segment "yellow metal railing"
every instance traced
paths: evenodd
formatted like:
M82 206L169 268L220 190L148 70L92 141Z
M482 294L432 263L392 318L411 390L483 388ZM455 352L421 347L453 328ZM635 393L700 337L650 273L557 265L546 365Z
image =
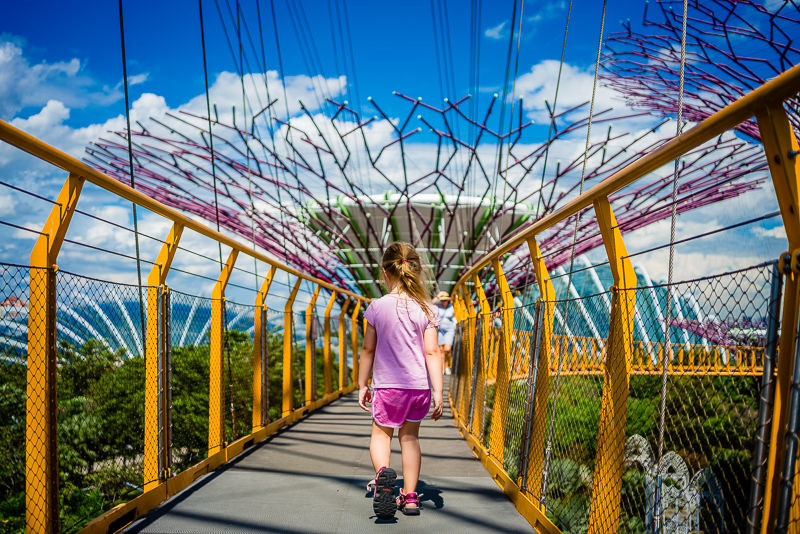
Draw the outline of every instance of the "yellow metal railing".
M358 342L358 314L365 297L292 268L200 223L48 145L5 122L0 121L0 140L68 172L67 179L31 253L29 295L26 427L26 524L28 532L53 532L59 530L59 516L56 396L56 276L58 255L83 186L87 181L170 220L173 224L148 277L146 294L145 385L143 470L145 483L143 494L95 519L85 527L85 532L105 532L116 529L144 514L191 483L196 477L215 468L242 452L246 446L261 440L307 413L351 391L355 386L346 374L347 343L344 336L345 321L350 320L354 361ZM162 296L169 291L166 280L184 229L189 229L229 247L231 251L213 288L210 333L208 457L176 476L166 467L168 453L158 431L170 420L168 390L164 382L169 375L166 359L161 357L164 340L159 337L164 331L163 316L158 313ZM255 299L252 396L252 433L229 444L224 440L224 382L225 290L239 254L248 255L271 266ZM310 310L321 288L332 293L324 317L325 334L323 339L325 395L318 399L307 385L304 402L298 407L294 403L292 329L293 304L302 281L310 283L314 289ZM296 282L284 306L284 323L282 405L281 418L269 423L265 386L267 379L264 351L266 298L277 271L296 277ZM334 387L331 383L333 361L331 355L330 315L337 297L346 299L339 318L339 379ZM345 315L348 303L356 303L350 316ZM308 349L305 364L308 369L312 360Z
M800 66L795 66L610 176L553 213L516 232L472 265L457 282L452 293L459 322L464 322L464 358L458 367L469 375L458 380L460 403L450 397L458 426L478 456L538 532L558 532L535 495L541 495L543 458L541 442L548 409L547 395L536 395L528 417L531 439L527 461L527 489L520 488L520 479L511 477L503 465L503 440L491 439L488 449L483 443L483 397L493 369L499 369L497 380L508 381L508 375L532 377L530 386L538 392L547 391L558 354L566 355L567 369L603 374L602 396L591 487L591 507L588 518L588 532L594 534L618 531L630 375L659 372L651 359L659 350L633 340L637 279L608 196L754 116L756 117L789 244L789 253L781 256L781 270L786 276L779 348L781 354L794 356L800 299L800 163L798 144L782 102L800 92ZM589 207L594 210L613 278L607 340L588 342L585 351L581 340L553 337L554 289L537 243L537 236ZM541 352L551 356L541 360L530 376L521 357L513 361L513 305L507 297L507 286L500 263L504 255L527 243L541 296ZM771 532L776 520L776 502L781 476L793 361L787 357L778 360L763 510L762 532ZM682 348L676 344L677 359L670 373L758 374L759 370L759 348L748 347ZM496 281L502 303L502 325L498 330L489 326L494 317L480 283L483 271ZM495 399L491 425L500 419L494 413L505 408L505 398L498 407ZM522 344L530 343L522 336L516 340ZM463 399L473 398L471 407Z
M761 376L763 369L764 347L732 345L672 344L671 353L673 357L667 368L667 375ZM546 355L550 373L566 375L603 375L607 358L608 338L602 338L555 335L551 337L552 351ZM633 341L631 355L631 375L661 375L663 371L663 343ZM515 331L513 335L510 374L513 380L527 379L529 368L530 348L535 332L525 331ZM490 349L488 354L486 384L493 385L497 377L498 354L500 329L492 327Z

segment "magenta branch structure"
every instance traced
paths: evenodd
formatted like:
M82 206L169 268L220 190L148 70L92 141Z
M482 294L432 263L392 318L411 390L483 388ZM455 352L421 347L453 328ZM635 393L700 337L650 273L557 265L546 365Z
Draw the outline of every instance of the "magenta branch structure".
M689 0L688 7L683 115L687 121L698 122L798 63L800 58L800 4L793 0L763 2L759 0ZM683 2L679 0L657 0L651 5L646 2L641 29L636 32L629 20L623 23L624 31L611 33L607 40L601 75L608 85L623 94L628 105L663 116L677 116L683 13ZM793 97L785 102L795 133L800 132L800 97ZM755 140L761 140L755 120L740 123L737 130Z
M406 112L390 117L373 98L368 101L375 114L366 118L344 103L329 100L327 109L313 113L301 104L302 113L288 120L271 114L275 101L246 120L234 109L225 116L216 113L208 130L208 118L184 110L153 118L131 132L137 188L163 202L211 222L291 264L332 282L348 285L371 295L379 294L379 265L383 247L393 240L407 240L425 252L438 285L445 290L482 253L511 232L555 210L577 193L584 156L588 102L552 115L554 133L543 142L520 111L503 133L489 126L501 104L494 96L478 120L465 114L467 97L435 106L395 92ZM765 167L760 146L727 134L686 155L680 165L677 207L679 213L741 195L765 181ZM621 115L608 108L593 115L584 186L589 187L671 138L666 119L657 121L643 113ZM670 217L672 208L671 183L673 172L671 164L611 198L623 231L631 231ZM123 182L129 183L126 131L105 136L87 148L86 161ZM567 220L545 236L540 244L549 266L555 268L570 260L573 220ZM576 254L586 253L602 243L592 213L585 213L578 228ZM527 262L510 260L509 280L518 286L529 274ZM612 121L637 129L627 133L615 130Z

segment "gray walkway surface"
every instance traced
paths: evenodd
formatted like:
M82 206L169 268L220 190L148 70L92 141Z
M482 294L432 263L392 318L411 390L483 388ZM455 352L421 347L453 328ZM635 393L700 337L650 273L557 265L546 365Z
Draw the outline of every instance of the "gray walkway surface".
M371 421L368 414L360 410L354 393L325 407L253 448L220 469L201 478L183 492L128 528L126 532L159 533L265 532L298 533L318 533L493 532L530 532L534 531L491 479L454 426L448 412L437 422L424 420L421 431L423 463L419 487L423 508L420 517L407 517L399 513L393 521L383 523L373 516L371 499L366 496L365 484L373 475L368 448ZM402 477L399 445L394 438L392 464Z

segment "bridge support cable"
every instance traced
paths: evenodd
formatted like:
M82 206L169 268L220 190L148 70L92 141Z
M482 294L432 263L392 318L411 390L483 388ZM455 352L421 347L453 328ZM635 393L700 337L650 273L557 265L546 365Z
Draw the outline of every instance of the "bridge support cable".
M552 348L552 336L555 317L556 293L537 241L532 236L527 243L541 297L537 308L539 315L539 328L535 334L540 341L536 344L537 350L535 357L538 362L534 370L535 376L532 385L533 404L532 408L530 437L526 462L526 469L523 474L527 489L542 502L546 501L545 463L546 446L545 441L547 421L548 397L547 393L550 381L550 356Z
M675 158L672 185L672 200L670 224L670 235L668 261L668 282L667 300L665 315L661 385L657 450L657 469L654 520L652 524L653 534L660 532L663 518L662 499L662 479L665 417L668 376L668 366L672 359L672 345L670 337L673 296L672 286L673 278L677 208L678 179L679 175L679 159ZM686 55L686 43L688 12L688 0L683 0L680 66L677 110L676 137L681 134L683 125L683 107Z
M198 0L198 8L201 39L201 47L203 62L203 66L205 89L205 96L207 112L209 153L210 153L215 215L216 231L220 232L220 218L216 168L216 152L214 149L214 135L212 129L212 120L208 78L207 56L206 51L204 22L203 17L203 5L202 0ZM219 254L219 265L221 270L223 265L222 244L218 242Z
M604 35L607 0L604 0L600 23L600 28L593 83L592 94L590 104L585 147L583 152L581 176L578 196L582 195L586 176L587 163L589 156L591 129L594 117L594 109L602 48ZM543 469L542 492L542 498L546 500L547 477L548 475L551 455L555 418L551 418L547 439L546 449ZM575 215L575 221L570 252L570 259L566 286L568 291L572 283L573 271L578 232L582 211L578 211ZM557 401L561 380L563 359L560 359L555 381L554 397ZM565 325L568 320L570 302L568 299L564 317ZM600 215L597 211L597 205L595 205L596 216L600 225ZM592 532L592 517L590 513L590 532ZM611 254L608 261L612 261ZM608 211L612 210L609 204ZM601 432L598 431L598 439ZM597 484L593 484L594 489Z
M118 7L120 27L121 51L125 108L129 171L130 183L132 188L136 189L135 180L133 149L132 145L130 115L130 109L128 85L127 66L124 32L123 5L123 0L119 0ZM141 339L144 339L145 333L144 302L143 295L139 239L137 209L136 203L132 203L132 210L134 226L135 247L137 271L137 276L139 288L140 319L141 327ZM141 347L141 353L144 353L144 347Z

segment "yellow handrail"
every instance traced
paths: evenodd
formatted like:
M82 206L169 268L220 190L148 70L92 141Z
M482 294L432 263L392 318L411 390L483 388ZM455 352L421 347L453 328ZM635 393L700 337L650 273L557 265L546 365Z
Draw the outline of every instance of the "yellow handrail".
M223 244L270 265L275 266L292 275L319 285L329 290L360 300L369 300L364 297L326 281L306 274L275 259L271 258L232 238L227 236L148 196L91 167L60 150L1 120L0 121L0 139L5 142L70 173L79 176L100 187L121 197Z

